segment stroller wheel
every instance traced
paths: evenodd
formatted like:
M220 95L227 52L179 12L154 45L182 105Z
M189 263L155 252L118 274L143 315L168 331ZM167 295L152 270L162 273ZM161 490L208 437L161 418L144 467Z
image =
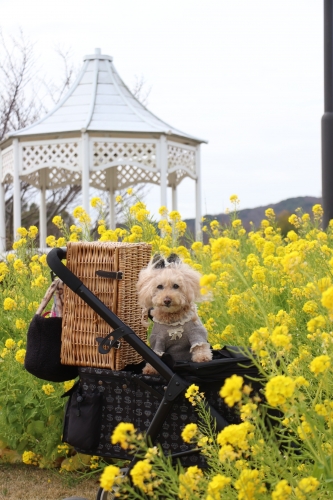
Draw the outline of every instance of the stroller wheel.
M96 500L113 500L116 498L115 495L119 489L119 486L114 486L111 491L108 491L100 487L97 493ZM128 472L128 468L121 468L120 471L120 477L123 478Z
M96 500L113 500L115 497L115 492L109 491L104 490L103 488L99 488L98 492L97 493Z

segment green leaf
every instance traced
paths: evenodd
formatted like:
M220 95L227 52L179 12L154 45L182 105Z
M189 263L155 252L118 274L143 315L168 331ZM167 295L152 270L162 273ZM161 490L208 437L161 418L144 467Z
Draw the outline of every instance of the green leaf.
M32 421L27 427L27 432L32 435L35 436L39 436L43 434L45 430L45 426L44 422L40 420L35 420L37 421Z

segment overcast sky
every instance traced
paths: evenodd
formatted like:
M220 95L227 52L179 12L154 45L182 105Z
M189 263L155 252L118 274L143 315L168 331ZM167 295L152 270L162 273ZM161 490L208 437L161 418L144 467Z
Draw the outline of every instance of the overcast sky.
M208 145L202 145L202 186L203 212L213 214L221 213L228 207L230 194L238 194L243 209L273 203L295 196L321 196L320 120L323 113L323 2L318 0L47 0L0 0L0 24L5 34L16 33L20 26L35 44L36 52L43 71L50 77L60 70L54 48L59 45L72 48L72 60L80 66L85 54L93 53L95 47L100 47L102 52L113 56L115 66L123 80L131 87L135 76L143 75L151 89L148 108L164 121L190 134L208 140ZM179 186L179 209L184 217L194 217L194 181L187 179ZM149 207L155 211L159 205L158 187L150 192Z

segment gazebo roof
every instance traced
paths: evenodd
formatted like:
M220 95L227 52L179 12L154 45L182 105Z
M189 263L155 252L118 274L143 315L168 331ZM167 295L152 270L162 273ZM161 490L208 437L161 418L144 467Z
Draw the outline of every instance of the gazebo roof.
M31 136L78 131L111 131L129 133L160 133L188 138L197 142L207 142L177 130L158 118L141 104L132 94L119 76L112 62L112 57L101 54L101 49L95 49L95 54L84 56L84 65L75 82L65 97L60 101L56 107L43 118L30 126L10 134L13 137Z

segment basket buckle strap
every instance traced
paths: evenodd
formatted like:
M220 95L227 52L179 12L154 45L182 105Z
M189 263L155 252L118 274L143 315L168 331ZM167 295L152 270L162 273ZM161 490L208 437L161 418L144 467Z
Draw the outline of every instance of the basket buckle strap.
M120 349L121 344L119 339L133 332L129 327L125 326L115 329L117 330L112 331L105 337L97 337L96 340L99 343L98 350L100 354L108 354L111 348ZM113 337L112 341L109 337Z
M111 279L122 280L123 274L123 272L121 271L115 272L99 270L95 272L95 274L101 277Z

